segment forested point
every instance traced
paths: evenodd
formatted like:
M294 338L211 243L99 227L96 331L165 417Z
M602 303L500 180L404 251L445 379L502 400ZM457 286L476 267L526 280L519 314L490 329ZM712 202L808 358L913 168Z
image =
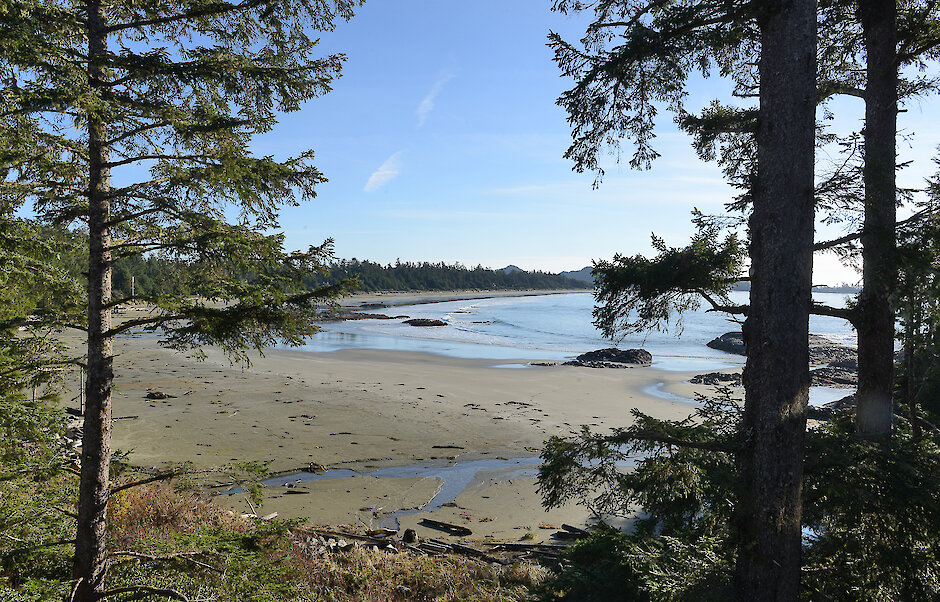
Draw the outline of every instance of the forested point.
M354 279L359 283L354 290L369 292L389 291L504 290L590 290L593 284L557 274L513 269L492 270L479 265L470 269L458 263L404 262L383 265L377 262L354 259L335 260L303 276L302 285L309 290ZM146 257L138 255L121 258L113 264L113 287L117 298L128 296L133 292L138 296L177 295L197 296L205 292L187 284L199 280L182 276L193 267L186 262L164 258L156 254ZM56 239L77 252L59 254L53 261L73 278L82 280L83 263L88 260L81 256L81 249L88 249L82 233L45 229L41 234L47 239ZM252 274L243 274L247 278L251 280Z
M359 290L370 292L379 291L428 291L482 289L506 289L515 290L536 289L589 290L593 284L563 276L539 271L503 270L488 269L479 265L473 268L468 268L459 264L400 262L384 265L366 260L361 261L353 259L339 261L329 265L323 283L340 282L347 279L356 278L359 282ZM311 286L317 282L310 281Z
M537 289L570 290L591 290L592 284L559 275L537 271L529 272L522 271L506 272L481 267L469 268L456 264L423 262L419 263L408 262L384 265L366 260L338 260L325 266L323 273L312 272L303 277L303 283L309 290L355 278L358 284L353 290L368 292L395 291L496 290L526 290ZM198 295L198 290L181 291L174 289L183 281L174 277L187 266L162 259L133 257L115 262L114 286L117 291L130 294L133 281L136 293L148 295L167 293Z

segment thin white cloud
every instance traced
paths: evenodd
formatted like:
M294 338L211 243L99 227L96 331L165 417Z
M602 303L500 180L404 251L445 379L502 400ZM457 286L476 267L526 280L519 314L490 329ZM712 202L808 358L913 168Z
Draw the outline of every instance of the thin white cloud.
M375 192L399 175L401 168L401 160L404 150L400 150L389 156L386 160L376 171L372 173L364 187L364 192Z
M422 127L425 123L427 118L435 106L435 99L442 90L444 85L453 77L453 73L443 73L437 80L428 94L424 98L416 109L416 114L418 118L418 127Z

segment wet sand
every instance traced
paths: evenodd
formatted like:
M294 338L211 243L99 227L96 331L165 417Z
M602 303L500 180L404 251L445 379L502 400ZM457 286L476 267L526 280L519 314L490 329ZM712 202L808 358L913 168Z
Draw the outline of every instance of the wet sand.
M562 366L511 369L491 367L506 361L469 360L415 353L363 350L322 353L275 350L251 357L251 367L234 366L217 350L209 348L204 361L159 347L155 336L131 335L116 340L113 447L127 452L130 464L154 468L189 461L198 469L210 469L235 462L268 461L270 471L305 470L312 464L328 468L349 468L361 473L388 466L444 465L484 458L537 457L544 440L553 435L568 435L586 424L600 431L628 424L634 406L656 417L677 419L693 411L689 404L654 396L643 390L654 383L665 383L660 390L686 398L710 388L687 384L692 373L668 372L651 368L603 369ZM278 512L279 517L308 517L311 524L374 526L397 510L420 508L441 488L441 479L416 477L391 479L357 476L297 485L297 493L287 493L283 487L268 487L260 515ZM542 509L533 476L501 477L499 471L481 473L452 503L431 513L436 519L468 525L477 537L517 540L531 532L537 541L546 540L552 531L538 525L583 524L589 517L583 508L569 507L547 513ZM400 515L402 527L416 527L420 534L437 537L443 534L416 525L425 514ZM217 501L241 511L250 511L244 495L218 496ZM169 396L165 399L147 399L154 390ZM225 481L225 475L215 475L204 482Z

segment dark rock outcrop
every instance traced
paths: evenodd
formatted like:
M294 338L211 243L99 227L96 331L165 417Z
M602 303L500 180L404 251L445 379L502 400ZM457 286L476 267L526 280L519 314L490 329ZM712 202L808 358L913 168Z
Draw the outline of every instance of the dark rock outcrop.
M829 367L836 368L851 370L858 370L858 362L857 358L853 357L847 359L829 362Z
M383 303L370 303L362 302L358 307L359 310L364 310L387 309L390 305Z
M614 348L609 348L580 354L575 360L563 363L569 365L596 368L625 368L631 365L649 365L652 361L652 356L648 351L641 349L634 349L622 350Z
M832 366L834 362L848 362L838 367L857 369L857 351L852 348L834 343L822 336L811 334L808 340L810 348L810 364L819 366L824 365ZM746 355L746 348L742 333L738 332L728 332L708 342L707 346L711 348L740 355ZM847 363L856 361L854 368Z
M816 335L810 335L810 365L826 365L857 370L857 352L855 349L833 343L827 339ZM838 366L834 365L842 364Z
M369 313L346 309L339 309L320 312L317 316L316 321L322 323L372 319L387 320L409 318L404 315L392 316L383 314Z
M694 384L702 384L714 386L730 385L731 386L742 386L742 375L739 373L724 373L712 372L714 373L700 374L689 380Z
M851 394L838 400L830 402L819 407L809 406L807 413L808 418L819 420L827 420L844 411L855 409L855 394Z
M740 355L746 355L746 348L744 342L742 333L738 332L728 332L708 342L707 346L711 348Z
M829 366L818 368L810 371L812 386L823 386L849 388L857 386L858 379L857 370Z
M403 322L412 326L419 327L429 327L448 326L447 322L435 319L421 318L416 318L412 319L406 320Z

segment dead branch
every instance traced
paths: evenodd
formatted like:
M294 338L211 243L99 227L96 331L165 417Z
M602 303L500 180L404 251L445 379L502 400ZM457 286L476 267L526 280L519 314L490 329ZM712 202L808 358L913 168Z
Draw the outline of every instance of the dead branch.
M84 578L78 578L75 583L72 590L69 598L69 602L74 602L78 589Z
M166 562L175 560L179 560L191 563L195 565L218 573L223 573L222 570L209 564L195 559L195 557L207 553L205 552L178 552L160 556L152 555L131 551L115 551L108 556L115 557L122 556L137 559L158 562Z
M74 513L65 509L58 507L54 506L50 508L76 520L78 519L77 513Z
M73 545L76 541L73 539L68 539L66 540L60 540L18 548L7 550L0 553L0 558L5 558L32 551L52 547L67 545Z
M134 594L125 600L138 600L150 595L162 596L169 599L178 600L182 602L190 602L189 598L177 590L147 586L129 586L110 589L102 593L100 597L105 598L116 595L128 593Z

